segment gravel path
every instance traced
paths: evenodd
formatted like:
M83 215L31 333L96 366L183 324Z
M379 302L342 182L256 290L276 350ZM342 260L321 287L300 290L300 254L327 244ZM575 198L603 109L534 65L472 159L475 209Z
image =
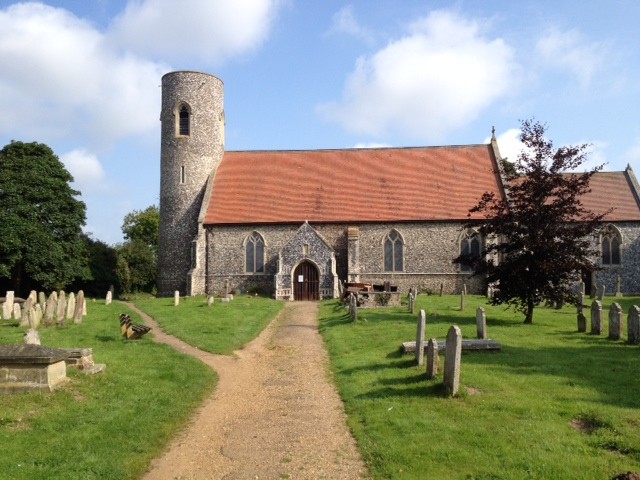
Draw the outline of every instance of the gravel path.
M180 351L198 358L215 370L220 378L215 391L197 411L185 431L178 435L164 454L152 462L150 470L143 478L148 480L227 479L367 479L367 472L347 426L343 405L328 375L328 357L317 329L318 304L311 302L290 302L257 339L231 357L206 353L162 332L153 320L138 310L147 324L154 328L155 341L166 343Z

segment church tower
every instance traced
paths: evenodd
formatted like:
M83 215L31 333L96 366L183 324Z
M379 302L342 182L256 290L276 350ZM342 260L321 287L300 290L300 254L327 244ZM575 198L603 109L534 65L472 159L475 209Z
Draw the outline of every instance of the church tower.
M205 238L198 220L208 179L212 178L222 158L224 150L224 135L223 82L215 76L203 73L187 71L169 72L162 77L161 138L160 221L158 261L158 295L171 295L176 289L183 295L194 294L191 283L192 272L198 268L198 259L204 257L199 251L199 238Z

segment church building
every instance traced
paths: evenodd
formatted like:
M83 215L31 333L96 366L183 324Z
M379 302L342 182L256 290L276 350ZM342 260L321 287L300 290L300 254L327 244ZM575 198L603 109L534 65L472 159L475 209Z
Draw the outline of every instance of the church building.
M480 253L484 241L475 230L463 227L470 218L469 211L487 190L505 198L504 180L497 141L494 135L488 144L456 146L292 151L224 151L225 123L222 80L205 73L177 71L162 77L160 223L158 289L160 295L222 294L234 290L263 293L282 300L312 300L338 297L340 284L350 282L396 285L401 292L412 287L424 292L459 293L464 283L469 293L486 293L485 281L451 261L461 253ZM592 177L592 192L583 199L586 207L598 212L614 207L597 239L602 254L593 262L602 267L585 280L588 284L605 283L608 292L640 293L640 187L630 166L623 172L601 172Z

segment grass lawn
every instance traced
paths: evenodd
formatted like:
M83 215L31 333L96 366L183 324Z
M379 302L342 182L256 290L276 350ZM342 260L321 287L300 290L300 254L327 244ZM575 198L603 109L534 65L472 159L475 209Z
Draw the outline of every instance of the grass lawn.
M133 303L152 317L161 325L164 331L179 338L193 346L208 352L227 355L247 344L257 336L284 306L285 302L277 302L268 298L239 295L231 303L223 303L217 298L212 306L208 306L206 297L202 296L181 298L178 307L174 306L174 297L157 299L151 298L134 300Z
M129 310L118 302L106 307L103 300L88 303L89 314L81 324L40 329L42 344L51 347L93 347L94 361L107 364L106 372L89 377L72 369L67 370L69 384L52 393L30 393L0 396L0 444L4 446L0 461L0 478L13 480L54 479L135 479L145 472L151 459L159 455L205 397L214 388L217 377L212 370L199 361L152 341L150 334L137 341L126 341L120 335L118 315ZM201 299L182 299L179 307L173 307L173 299L149 299L135 302L168 329L201 348L227 354L255 337L283 305L272 300L242 297L229 304L216 304L208 309ZM25 328L18 327L19 322L0 320L0 344L21 344ZM139 317L131 312L134 322L139 323Z
M484 297L467 296L465 312L460 312L460 297L419 296L416 307L427 312L427 339L433 337L443 340L449 327L457 323L466 339L476 338L475 309L479 306L486 308L488 337L503 344L502 352L465 353L462 357L461 394L455 398L446 398L442 386L442 373L435 380L426 380L425 367L416 367L413 355L400 354L399 347L403 341L415 340L417 315L410 315L406 308L361 310L355 323L349 321L345 309L334 301L323 302L321 308L321 330L329 350L334 376L347 410L350 426L375 479L524 479L606 479L625 471L640 471L640 347L606 340L608 308L612 301L619 300L626 314L632 304L640 304L640 298L605 299L603 311L605 327L600 337L577 333L575 306L558 310L539 308L534 312L534 325L523 325L523 315L487 305ZM441 373L445 358L441 354Z

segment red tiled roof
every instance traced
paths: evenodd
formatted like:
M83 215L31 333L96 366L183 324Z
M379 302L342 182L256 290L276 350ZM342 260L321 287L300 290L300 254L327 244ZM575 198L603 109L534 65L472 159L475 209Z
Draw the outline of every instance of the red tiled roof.
M438 147L294 151L260 151L226 152L216 174L204 224L215 224L317 222L359 222L445 220L466 220L469 209L476 205L485 191L501 192L490 145Z
M595 213L602 213L611 208L615 209L606 216L604 220L611 221L640 221L640 206L637 201L633 192L631 185L625 172L599 172L594 175L590 181L591 192L585 195L582 200L584 206Z

